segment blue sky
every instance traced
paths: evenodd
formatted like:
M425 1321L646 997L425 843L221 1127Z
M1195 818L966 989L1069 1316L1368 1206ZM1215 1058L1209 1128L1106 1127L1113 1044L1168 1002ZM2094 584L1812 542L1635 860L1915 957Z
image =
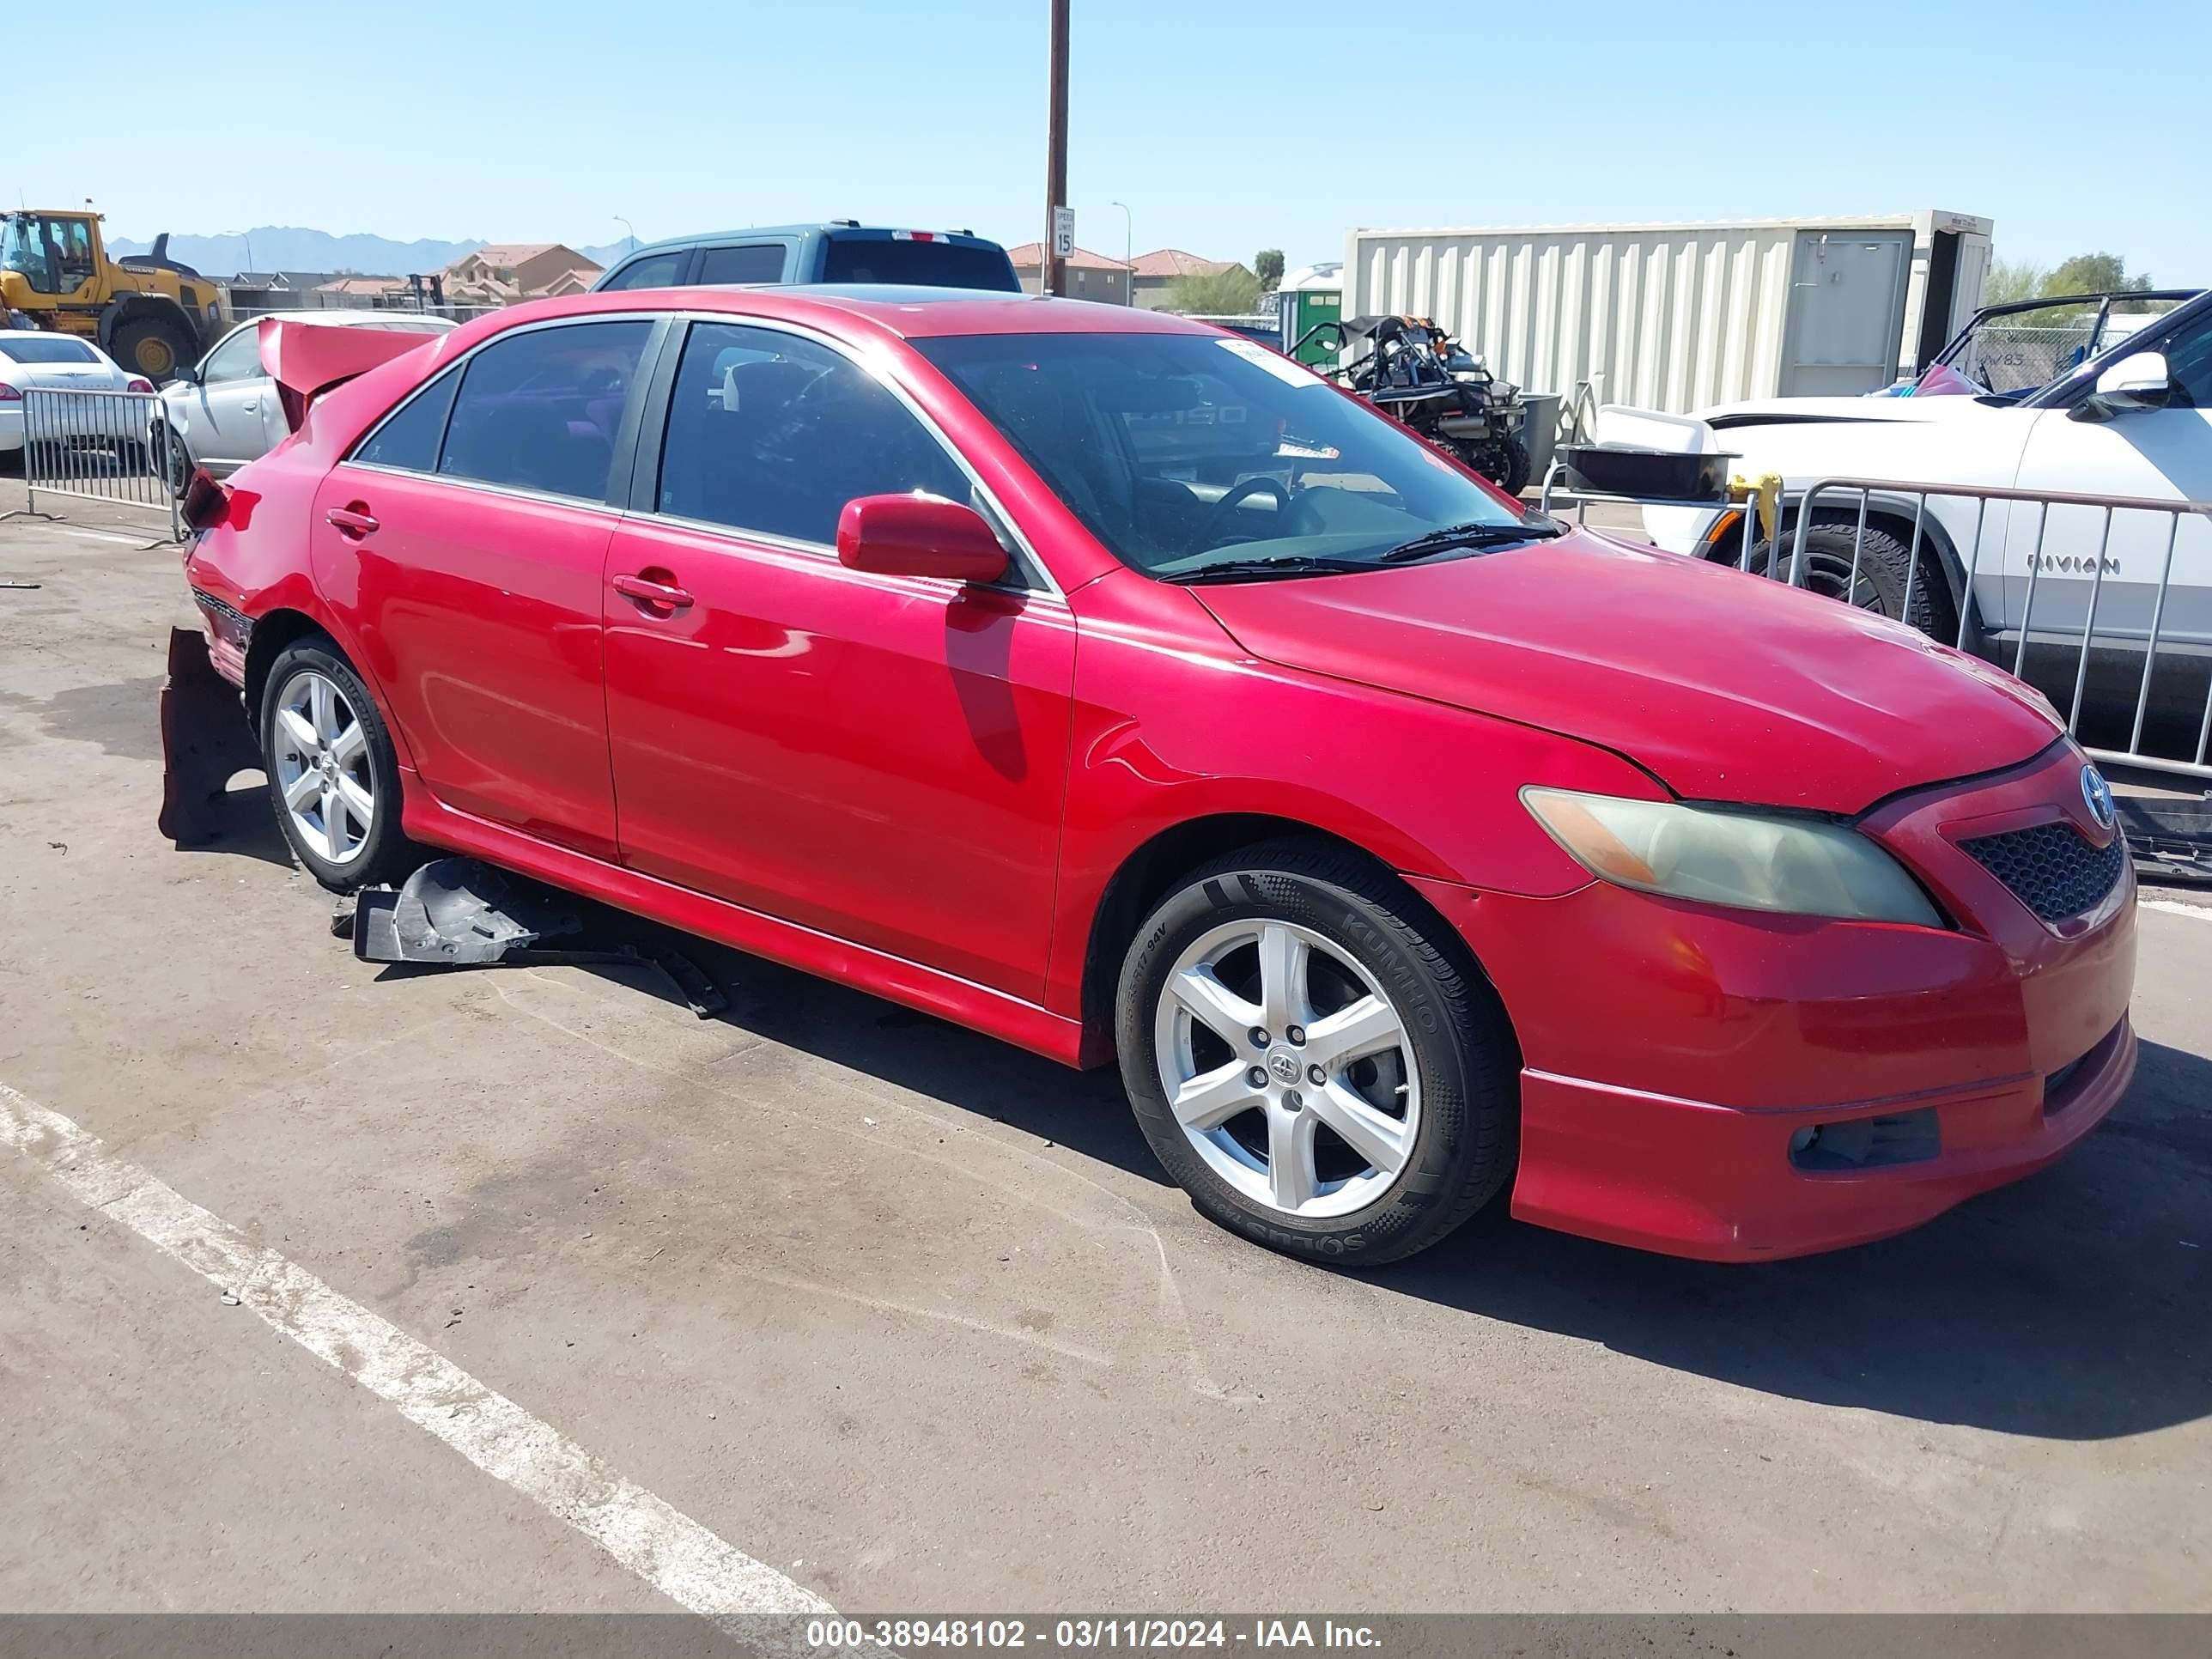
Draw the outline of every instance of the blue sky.
M2197 94L2212 46L2212 3L2185 0L2100 7L2036 0L1580 1L1571 4L1074 0L1071 192L1084 245L1119 254L1127 202L1137 251L1169 244L1223 258L1279 245L1293 264L1340 255L1347 226L1510 224L1829 215L1935 207L1994 217L1999 255L2049 264L2075 252L2108 248L2162 283L2212 282L2212 160ZM118 235L295 225L398 237L614 242L626 215L641 239L728 225L844 216L1034 240L1042 224L1046 0L635 0L362 9L227 0L218 31L187 44L173 0L107 0L102 39L168 38L178 51L125 58L173 64L133 114L91 116L81 78L13 77L0 191L56 205L93 198ZM2145 69L2106 67L2141 46Z

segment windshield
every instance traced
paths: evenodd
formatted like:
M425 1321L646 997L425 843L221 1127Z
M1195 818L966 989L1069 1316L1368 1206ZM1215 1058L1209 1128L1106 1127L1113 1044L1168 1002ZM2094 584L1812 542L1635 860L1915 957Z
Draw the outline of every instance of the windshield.
M27 331L0 332L0 356L20 364L95 363L98 360L91 346L72 337L30 333Z
M2078 299L1979 319L1938 361L1989 392L2021 395L2043 386L2172 310L2181 301L2113 295L2107 307Z
M1507 505L1420 440L1268 349L1243 338L1189 335L1074 334L936 337L913 342L990 419L1098 540L1121 561L1155 576L1180 578L1221 565L1369 568L1407 544L1437 532L1547 534L1553 526Z
M822 282L830 284L881 284L974 289L994 291L1019 291L1006 253L994 246L969 246L939 240L902 240L890 238L831 236L825 252Z

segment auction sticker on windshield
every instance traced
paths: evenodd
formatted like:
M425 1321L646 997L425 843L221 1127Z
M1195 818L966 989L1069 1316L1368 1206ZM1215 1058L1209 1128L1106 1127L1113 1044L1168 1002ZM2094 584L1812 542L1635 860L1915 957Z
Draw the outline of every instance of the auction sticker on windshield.
M1253 341L1234 337L1218 340L1216 345L1254 364L1285 383L1297 386L1319 386L1323 383L1308 369Z

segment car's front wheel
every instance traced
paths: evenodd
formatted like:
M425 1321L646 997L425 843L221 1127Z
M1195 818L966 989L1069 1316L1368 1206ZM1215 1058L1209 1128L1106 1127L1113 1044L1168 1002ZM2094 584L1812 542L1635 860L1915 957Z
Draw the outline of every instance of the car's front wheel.
M1320 843L1290 841L1253 848L1199 870L1155 909L1128 950L1118 988L1117 1042L1124 1082L1152 1151L1205 1215L1285 1254L1353 1264L1398 1261L1439 1242L1501 1189L1511 1172L1518 1063L1501 1007L1401 887L1352 855Z
M271 665L265 684L260 725L264 760L278 822L295 856L324 887L340 893L396 878L412 866L415 853L400 830L400 789L396 753L379 710L357 674L327 640L309 637L287 647Z

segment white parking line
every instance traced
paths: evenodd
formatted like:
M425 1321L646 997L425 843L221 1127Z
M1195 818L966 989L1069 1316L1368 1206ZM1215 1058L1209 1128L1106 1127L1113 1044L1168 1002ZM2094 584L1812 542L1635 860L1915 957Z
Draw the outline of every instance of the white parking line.
M135 538L64 526L63 533L84 538L97 540L137 549L147 544L145 538Z
M129 1227L242 1304L269 1325L384 1400L485 1472L527 1495L681 1606L713 1620L763 1613L814 1615L835 1613L828 1602L785 1575L741 1552L393 1325L191 1202L142 1168L114 1156L88 1131L0 1082L0 1143L21 1153L84 1205Z

